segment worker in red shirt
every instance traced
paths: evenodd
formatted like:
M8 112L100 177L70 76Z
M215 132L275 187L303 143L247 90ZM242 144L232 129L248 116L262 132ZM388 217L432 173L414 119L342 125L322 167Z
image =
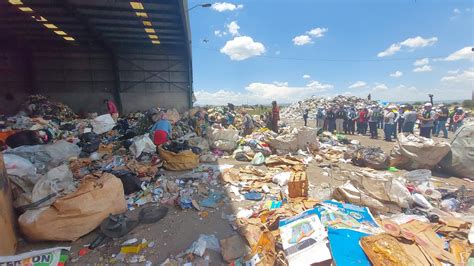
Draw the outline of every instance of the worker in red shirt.
M275 131L273 132L278 133L278 123L280 119L280 110L279 106L278 106L276 101L273 101L272 104L272 131Z
M103 102L107 104L107 108L109 112L114 120L115 121L117 121L119 114L117 106L116 107L115 103L108 99L105 99Z

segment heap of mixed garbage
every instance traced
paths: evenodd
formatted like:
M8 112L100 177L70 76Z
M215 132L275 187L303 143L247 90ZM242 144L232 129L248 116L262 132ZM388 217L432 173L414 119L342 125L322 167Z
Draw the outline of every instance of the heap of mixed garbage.
M309 111L309 117L315 119L318 108L341 107L365 107L378 104L377 101L361 98L354 96L347 96L339 95L335 97L321 97L313 96L309 98L292 104L282 109L281 116L288 119L301 119L306 109Z
M236 203L249 203L232 213L222 213L222 218L228 221L236 233L229 238L219 239L214 235L203 234L180 253L166 259L161 265L181 265L209 260L208 252L220 252L222 261L235 265L305 265L332 260L336 265L464 265L472 262L474 230L471 226L474 221L474 189L464 186L455 186L431 175L442 168L460 178L474 179L474 162L472 146L464 145L474 133L474 124L466 124L451 143L402 134L389 154L376 147L365 147L356 140L307 127L296 128L284 127L277 134L264 127L257 127L252 134L242 137L239 113L226 107L206 108L210 123L198 130L192 123L198 108L181 114L174 110L165 110L173 124L173 139L167 144L157 147L148 134L159 108L130 114L115 122L109 114L81 120L64 108L52 113L27 116L23 113L2 119L0 141L4 141L10 135L23 130L47 130L52 137L43 144L5 148L3 155L7 174L12 184L13 206L18 214L19 230L28 241L74 241L96 230L97 237L90 245L70 255L70 261L79 263L88 252L110 247L117 251L107 263L133 263L154 264L142 253L154 248L157 240L131 239L127 235L138 227L160 222L171 209L189 210L204 218L224 205ZM329 103L324 99L314 98L289 106L284 113L288 118L310 105L329 104L369 104L366 100L353 97L338 96ZM312 164L321 168L321 176L310 177L307 170ZM136 210L140 212L137 219L130 218L127 213ZM322 179L331 181L312 184L309 179ZM44 250L60 255L65 249ZM235 119L229 124L226 116L230 111ZM18 260L28 255L19 255L13 259ZM7 260L0 256L0 264ZM38 256L39 252L27 256Z

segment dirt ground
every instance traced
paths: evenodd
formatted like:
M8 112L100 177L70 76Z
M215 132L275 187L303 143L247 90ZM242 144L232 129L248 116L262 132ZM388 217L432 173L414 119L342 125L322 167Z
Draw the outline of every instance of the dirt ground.
M123 263L117 262L113 257L119 253L121 243L129 239L136 238L140 240L145 239L149 242L154 242L154 247L150 247L143 250L138 254L142 261L138 263L125 263L133 265L144 265L146 260L155 265L161 263L170 257L175 256L189 248L192 243L198 239L200 234L214 234L219 240L237 233L233 230L228 221L222 218L223 214L235 214L239 207L252 205L255 203L249 201L237 202L229 200L235 195L228 195L225 204L215 209L208 209L209 217L201 218L196 210L182 210L174 207L170 207L168 214L165 218L155 224L147 225L140 225L125 237L108 241L107 243L83 256L78 255L79 250L85 247L94 240L97 234L93 232L72 243L60 243L56 242L44 243L21 243L19 252L55 246L71 246L71 255L68 265L89 265ZM310 190L325 182L332 188L345 182L341 172L350 171L358 167L349 164L340 163L331 170L333 174L325 177L324 172L331 172L324 168L325 164L319 164L313 161L309 165L307 172L310 182ZM469 188L474 188L473 183L454 177L447 176L434 170L433 176L439 186L452 186L457 187L464 185ZM386 152L390 152L395 142L386 142L381 139L383 132L379 131L379 140L373 140L366 136L348 136L349 139L359 140L363 145L379 147ZM207 251L210 261L210 265L219 265L223 263L219 252ZM241 165L246 163L238 162L232 159L220 159L217 164L230 164ZM138 209L127 213L128 217L135 218L138 213ZM393 174L401 175L407 171L401 170ZM290 124L299 126L301 121L297 121ZM201 265L206 265L203 258Z

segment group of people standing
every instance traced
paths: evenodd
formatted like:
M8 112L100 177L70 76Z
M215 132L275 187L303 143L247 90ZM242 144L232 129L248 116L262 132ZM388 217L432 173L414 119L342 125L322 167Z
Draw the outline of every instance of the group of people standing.
M420 136L431 138L432 134L438 137L441 131L444 138L448 138L448 127L454 131L462 125L465 115L464 110L460 107L456 107L450 112L448 108L441 103L435 110L431 103L426 103L421 111L417 112L412 105L390 105L384 108L378 105L374 105L362 107L348 106L340 106L318 107L316 114L316 127L324 130L341 134L353 134L366 135L369 130L371 138L378 139L378 129L383 129L384 133L384 140L389 141L397 137L397 133L405 132L413 134L416 122L419 121ZM303 113L303 117L306 127L309 116L309 111L307 108Z

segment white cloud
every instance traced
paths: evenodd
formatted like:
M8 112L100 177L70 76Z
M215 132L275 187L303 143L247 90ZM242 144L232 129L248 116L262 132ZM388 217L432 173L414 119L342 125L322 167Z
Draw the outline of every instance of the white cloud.
M305 45L313 42L312 41L310 37L311 36L305 35L299 35L301 36L297 36L292 40L295 45L300 46Z
M229 56L231 60L239 61L244 60L251 57L262 55L265 51L265 47L262 43L254 41L251 37L247 36L239 36L231 40L227 41L225 45L220 50L220 52Z
M453 13L458 14L462 13L461 12L458 8L455 8L453 11Z
M367 83L363 81L358 81L354 83L347 88L351 89L360 88L366 87Z
M398 44L392 44L391 46L384 51L377 54L379 55L376 56L381 57L390 56L401 50L401 46Z
M325 33L329 30L326 28L318 28L320 27L312 29L306 33L312 37L315 38L320 38L324 36L324 32Z
M384 84L375 84L377 85L373 87L372 90L376 92L379 91L384 91L388 90L388 87Z
M418 36L417 37L409 38L401 42L392 44L391 46L384 51L377 54L379 55L376 56L381 57L390 56L398 52L403 48L409 48L412 52L415 48L419 48L423 47L430 46L436 43L438 39L437 37L428 38L426 39L422 37Z
M471 84L474 79L474 68L470 68L472 69L464 70L462 73L454 75L449 76L445 76L441 78L441 81L446 82L464 82L469 81Z
M227 33L227 32L219 30L215 30L214 32L214 36L215 35L219 37L222 37L228 34Z
M424 58L422 59L416 60L413 65L416 66L420 66L429 64L429 58Z
M402 76L403 74L402 72L397 70L398 71L394 71L396 72L390 74L390 78L391 77L397 78Z
M281 51L279 50L278 49L275 53L275 55L280 55Z
M450 70L449 69L448 74L458 74L460 71L460 69L455 69L457 70Z
M201 105L211 104L214 105L223 105L228 103L241 104L268 104L272 101L275 100L281 103L290 103L310 97L313 95L321 95L321 93L333 88L334 86L330 84L325 84L318 81L313 81L303 86L291 86L286 82L279 82L267 83L257 82L251 83L245 87L245 91L241 92L237 92L232 90L220 90L213 92L202 90L197 90L195 93L197 100L196 104Z
M311 78L311 76L307 74L303 75L303 77L302 75L303 79L307 79Z
M217 3L212 4L211 8L216 11L221 12L228 11L232 11L244 8L242 4L236 5L232 3L222 2L215 2Z
M423 65L423 66L415 68L414 70L413 68L413 72L428 72L432 71L432 67L429 65Z
M413 38L409 38L399 44L403 45L401 46L406 46L412 48L416 48L430 46L437 42L439 38L435 37L425 39L419 36Z
M240 27L237 23L237 21L233 21L225 26L227 27L227 28L229 32L232 36L237 36L239 35L239 31Z
M474 54L473 47L465 47L461 49L449 55L449 56L444 59L446 61L455 61L465 59L474 60Z

